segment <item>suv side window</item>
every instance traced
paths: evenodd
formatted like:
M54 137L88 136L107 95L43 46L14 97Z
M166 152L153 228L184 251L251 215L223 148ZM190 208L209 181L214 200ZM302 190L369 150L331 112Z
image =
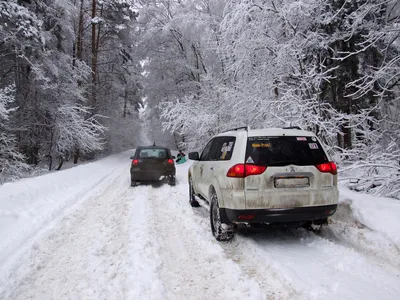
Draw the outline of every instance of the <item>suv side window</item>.
M214 142L212 145L210 152L209 158L208 160L216 161L220 159L219 158L221 154L221 149L224 143L224 141L225 137L216 137L215 139L214 137Z
M217 137L212 145L211 149L210 154L209 160L217 161L230 160L232 155L233 149L235 142L236 138L235 137L231 137L225 136L227 137Z
M200 160L201 161L206 161L211 159L209 159L211 147L215 139L213 139L208 142L208 143L205 147L201 155Z
M218 160L230 160L232 156L233 151L236 139L236 137L225 137L224 139L224 143L223 143L221 148L220 149L219 156Z

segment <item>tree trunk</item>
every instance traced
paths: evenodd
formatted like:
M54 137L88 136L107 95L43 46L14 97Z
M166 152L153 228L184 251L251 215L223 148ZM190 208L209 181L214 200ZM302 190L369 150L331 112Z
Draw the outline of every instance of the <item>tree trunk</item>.
M124 100L123 116L123 118L126 118L127 114L127 107L128 97L128 93L127 89L125 89Z
M180 148L176 137L175 132L173 132L173 136L176 148L179 149Z
M56 169L57 171L61 169L63 165L64 161L63 157L60 156L59 160L59 164L57 168Z
M84 0L80 0L79 20L78 21L78 31L77 35L76 44L74 44L74 49L73 47L74 53L74 57L73 64L75 67L75 61L76 59L80 61L82 61L83 57L83 45L84 25ZM82 81L78 79L77 85L78 83L78 87L82 87ZM57 169L57 170L61 169L63 163L63 159L59 165ZM79 158L76 158L76 164L78 159Z
M78 26L78 31L76 45L76 56L78 60L82 60L83 54L83 43L84 23L84 0L81 0L80 7L79 17Z
M52 156L52 150L53 144L54 132L53 130L51 131L50 142L49 151L47 157L48 155L49 161L49 172L52 168L52 161L53 163ZM54 122L56 121L55 119Z
M92 0L92 16L91 14L92 19L92 25L91 23L92 31L91 41L92 57L92 64L91 68L92 72L92 104L95 108L97 102L96 95L96 87L97 67L97 62L96 41L96 24L93 20L96 16L96 0Z
M338 133L337 134L337 145L341 151L342 148L343 149L342 135ZM341 126L341 130L343 130L342 128Z
M347 127L350 124L346 123L344 126L343 131L344 134L343 139L343 143L344 149L351 149L352 147L352 132L351 128Z
M49 166L48 170L51 171L52 167L52 161L53 163L52 156L53 155L48 155L49 162Z
M79 148L76 148L74 154L74 164L77 164L78 163L79 155L80 157L80 152Z

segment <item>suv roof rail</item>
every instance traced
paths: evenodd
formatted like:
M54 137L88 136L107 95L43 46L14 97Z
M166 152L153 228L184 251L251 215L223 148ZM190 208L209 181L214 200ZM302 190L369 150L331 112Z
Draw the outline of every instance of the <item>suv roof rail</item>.
M234 128L227 130L226 130L222 132L236 131L240 130L244 130L248 131L249 129L249 127L247 126L244 126L240 127Z
M304 130L299 126L291 126L287 127L283 127L282 129L291 129Z

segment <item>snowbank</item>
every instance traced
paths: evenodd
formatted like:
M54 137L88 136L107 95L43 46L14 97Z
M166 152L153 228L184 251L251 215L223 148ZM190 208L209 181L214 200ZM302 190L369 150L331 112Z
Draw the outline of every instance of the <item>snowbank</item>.
M5 184L0 187L0 267L6 260L12 254L30 238L36 234L41 228L60 215L66 208L90 195L90 191L99 185L101 181L123 164L126 164L127 172L128 177L130 161L129 157L133 151L128 151L120 154L111 156L92 163L78 166L77 167L33 178L26 178L19 181Z
M350 190L344 186L340 186L340 202L345 203L351 202L350 203L354 218L364 225L375 231L380 232L398 246L400 246L400 201L395 199L373 196L366 194L355 192Z

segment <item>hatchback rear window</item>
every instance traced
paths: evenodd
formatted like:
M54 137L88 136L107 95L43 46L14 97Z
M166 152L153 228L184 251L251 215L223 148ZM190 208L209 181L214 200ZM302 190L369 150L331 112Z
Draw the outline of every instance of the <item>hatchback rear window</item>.
M139 153L139 157L142 158L167 158L167 153L166 149L159 148L152 148L150 149L140 149Z
M305 165L315 165L328 162L327 157L319 142L315 137L291 136L267 137L265 136L260 136L256 137L248 137L245 162L265 166L283 166L291 164L304 166Z

